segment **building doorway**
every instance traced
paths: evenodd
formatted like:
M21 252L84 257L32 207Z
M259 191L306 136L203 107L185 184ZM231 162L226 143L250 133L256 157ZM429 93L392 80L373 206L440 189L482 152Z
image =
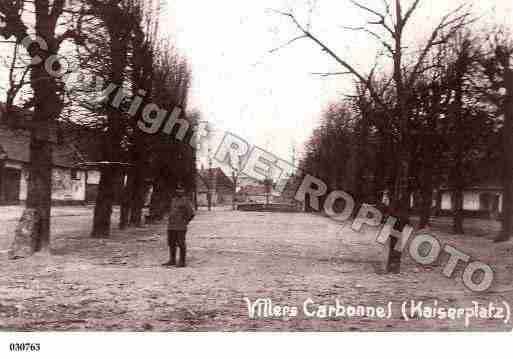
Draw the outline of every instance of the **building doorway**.
M21 170L7 167L4 167L3 172L0 191L0 204L7 205L12 205L19 204L20 190Z

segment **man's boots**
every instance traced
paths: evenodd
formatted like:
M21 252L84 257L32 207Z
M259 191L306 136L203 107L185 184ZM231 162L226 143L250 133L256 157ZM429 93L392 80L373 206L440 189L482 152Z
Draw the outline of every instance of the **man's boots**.
M179 267L185 267L186 265L186 248L185 241L181 241L181 243L179 243L180 255L178 266Z
M172 266L176 265L176 242L172 241L169 245L169 257L170 257L169 261L161 265L166 266Z

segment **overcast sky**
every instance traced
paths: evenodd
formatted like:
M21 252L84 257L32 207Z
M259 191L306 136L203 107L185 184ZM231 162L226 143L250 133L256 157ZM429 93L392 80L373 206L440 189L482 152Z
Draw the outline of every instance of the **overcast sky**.
M251 143L265 148L286 160L290 160L293 142L300 149L318 122L323 109L330 103L351 90L352 78L348 76L323 78L310 73L318 72L341 71L336 63L307 39L300 40L274 53L270 51L298 35L297 31L287 19L272 12L271 9L288 11L292 9L303 24L307 22L309 10L309 0L168 0L163 16L162 31L164 36L170 36L176 43L181 53L188 57L192 67L193 83L191 94L191 105L201 112L204 120L214 123L220 131L231 131L244 138ZM312 32L362 72L369 71L375 60L378 46L374 40L362 33L344 30L342 26L361 26L369 19L368 14L352 5L349 0L318 0L311 18ZM406 38L411 49L429 34L429 30L443 15L463 2L462 0L422 0L420 8L407 29ZM475 27L480 29L494 22L512 27L512 0L469 0L475 14L481 17ZM364 4L379 8L384 0L361 0ZM6 72L4 68L0 72L1 86L6 84ZM405 0L406 5L412 0Z
M339 98L351 88L351 76L323 78L310 73L340 70L334 62L306 38L274 53L268 51L288 41L298 34L290 22L268 9L287 10L292 9L303 22L307 22L309 2L304 0L219 0L215 1L197 0L173 0L167 7L164 17L165 31L173 35L181 52L188 56L192 66L193 84L191 95L191 104L200 110L204 119L215 123L218 129L232 131L256 145L266 148L285 159L289 160L294 140L300 148L318 122L321 113L328 103ZM320 37L342 57L355 64L360 71L365 72L374 64L377 49L376 42L365 35L342 29L343 26L362 25L369 18L368 14L356 8L347 0L319 0L312 16L312 32ZM463 2L459 0L423 0L413 22L407 28L407 39L411 45L428 35L428 31L443 15ZM512 26L512 0L482 1L467 2L472 3L474 14L482 16L479 27L495 22ZM379 8L383 4L382 0L363 0L362 3Z

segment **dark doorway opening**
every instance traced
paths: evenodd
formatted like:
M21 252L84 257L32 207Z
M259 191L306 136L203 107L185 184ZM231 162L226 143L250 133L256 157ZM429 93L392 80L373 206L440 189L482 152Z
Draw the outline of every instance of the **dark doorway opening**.
M20 189L21 171L17 169L6 167L4 167L2 173L2 178L0 192L0 204L7 205L12 205L19 204Z

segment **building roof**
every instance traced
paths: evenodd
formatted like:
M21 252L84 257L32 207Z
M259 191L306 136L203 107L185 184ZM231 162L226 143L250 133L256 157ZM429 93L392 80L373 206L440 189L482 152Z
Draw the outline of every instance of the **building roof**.
M486 190L493 191L502 191L503 187L503 186L499 178L495 179L491 179L478 182L472 183L464 187L465 190L486 191ZM440 190L445 191L449 191L451 190L448 186L444 185L440 188Z
M54 121L50 126L50 141L53 147L52 156L53 165L64 167L72 167L77 163L87 161L95 161L100 158L97 134L92 135L91 130L80 126L60 121ZM6 121L5 114L0 117L0 144L7 155L7 159L26 163L30 163L30 135L31 121L29 116L30 112L23 110L22 115L17 115L11 116L10 121ZM85 135L85 132L89 132L90 136ZM0 113L2 113L2 108L0 103Z
M216 188L222 188L229 189L233 190L233 182L224 172L221 168L217 167L215 168L207 169L203 169L199 171L199 175L207 186L214 183Z
M3 126L0 126L0 144L5 152L7 153L7 158L11 160L28 163L30 162L30 136L28 131L14 131ZM55 166L68 167L73 167L75 163L79 162L81 160L80 156L74 148L64 144L55 145L54 143L52 154L53 163Z

